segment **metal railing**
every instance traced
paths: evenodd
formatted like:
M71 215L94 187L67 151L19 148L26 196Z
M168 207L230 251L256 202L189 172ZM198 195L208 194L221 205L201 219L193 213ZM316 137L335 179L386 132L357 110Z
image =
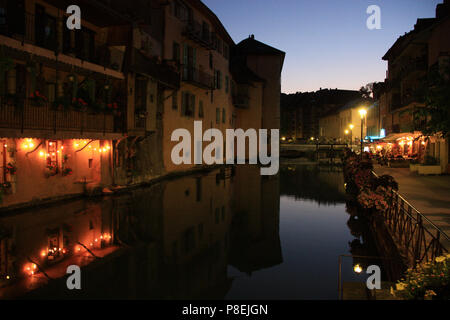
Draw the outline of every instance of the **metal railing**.
M6 21L13 21L13 23L0 24L0 34L15 39L24 43L28 43L57 53L61 53L84 61L93 63L117 71L121 71L125 52L114 47L109 46L108 44L97 41L94 34L90 35L86 32L81 35L78 39L71 40L71 32L64 32L60 29L65 27L64 19L53 17L39 17L27 12L6 16ZM63 35L61 39L57 36L62 32Z
M118 132L121 128L118 121L113 114L102 112L94 113L87 110L73 110L75 109L60 110L53 108L49 102L37 102L32 99L13 99L5 97L0 97L0 128L17 129L22 130L47 130L55 132L60 131L69 131L92 132L109 133Z
M407 257L411 265L414 266L419 263L435 259L437 257L450 251L441 243L442 238L450 243L450 237L430 220L422 214L418 210L396 191L394 189L390 199L389 208L384 214L385 222L393 237L398 243L400 247L406 250ZM378 177L377 173L371 172L376 177Z
M186 20L186 26L184 30L184 35L190 39L198 43L204 47L210 49L214 49L214 34L207 29L203 27L204 26L197 21L193 20Z
M184 65L182 69L183 70L182 75L182 80L186 82L190 82L194 84L203 88L209 89L213 89L214 87L214 78L209 74L193 66L188 66Z

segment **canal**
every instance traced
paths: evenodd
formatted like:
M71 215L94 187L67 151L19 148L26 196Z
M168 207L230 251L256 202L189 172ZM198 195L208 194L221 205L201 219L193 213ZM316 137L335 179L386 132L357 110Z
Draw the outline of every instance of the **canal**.
M0 217L0 298L31 298L178 299L338 299L338 282L364 281L364 275L358 275L353 270L356 259L344 258L341 267L338 262L338 256L355 254L370 256L378 255L376 246L365 226L348 213L342 170L338 168L310 165L282 165L278 176L264 177L256 166L238 166L233 170L216 170L165 181L146 187L94 200L77 200ZM66 267L74 264L82 266L82 289L69 291L66 287ZM339 267L343 273L339 279Z

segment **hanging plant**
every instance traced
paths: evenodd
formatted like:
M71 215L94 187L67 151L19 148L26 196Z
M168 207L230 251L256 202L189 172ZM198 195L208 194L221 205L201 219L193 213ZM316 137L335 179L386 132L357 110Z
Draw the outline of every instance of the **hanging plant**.
M11 175L15 175L17 171L17 168L15 164L10 162L10 163L7 164L6 169L6 173L10 174Z
M41 94L39 90L35 90L37 91L32 92L30 96L30 98L34 105L39 107L44 106L47 104L48 100L48 98L42 94Z
M48 178L52 176L54 176L58 174L59 170L57 166L56 165L48 164L44 171L44 175Z
M72 106L77 110L81 111L85 111L87 109L88 103L81 98L73 98L72 101Z
M72 175L73 171L71 168L67 167L68 168L64 168L62 172L63 177L64 176L67 176Z

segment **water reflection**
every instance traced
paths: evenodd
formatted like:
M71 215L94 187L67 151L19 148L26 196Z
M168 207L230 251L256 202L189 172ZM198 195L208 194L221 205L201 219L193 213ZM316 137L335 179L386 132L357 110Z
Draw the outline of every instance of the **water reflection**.
M189 176L93 201L76 201L15 214L0 219L0 297L49 298L157 299L333 299L337 298L337 256L352 252L374 253L374 248L361 228L346 212L343 174L336 169L302 166L281 167L279 176L261 177L259 168L251 166L238 166ZM67 291L65 281L66 267L72 264L83 266L81 291Z

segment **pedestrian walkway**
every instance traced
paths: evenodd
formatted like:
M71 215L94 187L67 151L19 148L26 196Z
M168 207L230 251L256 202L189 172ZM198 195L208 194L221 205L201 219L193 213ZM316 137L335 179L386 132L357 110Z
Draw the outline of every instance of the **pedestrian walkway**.
M383 166L375 165L374 170L378 175L382 175L387 174L393 176L399 185L399 193L405 198L418 210L449 236L450 236L450 176L424 176L410 172L409 168L390 168ZM448 247L447 243L442 243Z

